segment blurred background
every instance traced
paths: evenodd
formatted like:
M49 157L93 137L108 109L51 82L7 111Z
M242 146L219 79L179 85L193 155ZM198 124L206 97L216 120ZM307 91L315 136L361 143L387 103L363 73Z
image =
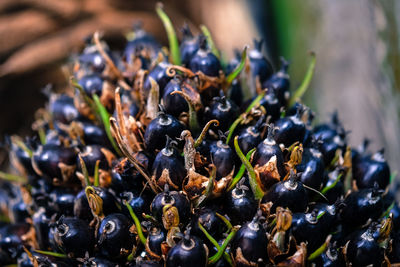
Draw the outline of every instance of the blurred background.
M357 146L365 138L372 138L371 151L386 147L385 153L394 171L399 166L400 158L399 132L400 128L399 116L400 68L399 24L400 2L395 0L337 1L322 0L318 1L306 0L299 1L285 0L171 0L164 1L165 9L178 30L186 20L196 33L200 24L204 24L209 28L218 47L226 58L232 57L234 48L242 49L245 44L252 44L253 37L261 37L265 39L264 52L278 69L280 54L291 61L289 72L292 79L292 91L301 83L309 61L308 51L315 51L317 55L316 72L310 89L305 96L305 103L318 113L316 122L327 120L336 109L346 129L352 129L349 138L351 146ZM129 31L135 21L141 20L145 28L167 46L167 38L163 27L154 10L156 1L128 0L0 0L0 134L28 134L31 130L30 126L37 108L44 105L46 98L40 91L47 84L52 84L55 89L61 89L68 84L63 66L71 53L78 52L83 46L84 38L97 30L102 30L105 39L113 49L122 49L125 41L124 35Z

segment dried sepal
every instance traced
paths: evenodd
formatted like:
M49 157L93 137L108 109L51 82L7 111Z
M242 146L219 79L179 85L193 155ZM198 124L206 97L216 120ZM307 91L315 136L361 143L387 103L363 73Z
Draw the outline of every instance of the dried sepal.
M307 248L306 244L303 241L297 248L297 250L295 254L289 257L285 260L281 262L278 263L277 266L287 266L298 267L302 267L306 266Z
M202 195L202 194L204 190L207 186L209 181L209 178L198 173L193 169L191 167L188 171L187 176L187 181L184 185L183 188L184 190L187 194L190 200L192 201Z
M170 230L171 228L178 227L180 222L179 214L178 209L174 206L170 204L168 204L163 207L162 221L163 225L166 230Z
M70 184L71 179L74 177L74 174L76 167L75 165L68 165L62 162L59 162L58 165L59 170L60 168L61 174L62 180L61 180L58 178L53 178L53 182L55 181L59 181L61 186L61 184Z
M157 179L156 178L156 174L155 172L151 178L151 180L161 188L165 188L164 187L167 183L168 185L176 190L180 189L179 188L179 186L174 184L170 178L169 171L168 169L163 169L161 176Z
M272 185L280 181L281 176L280 175L278 171L277 162L277 158L274 154L267 163L261 166L257 164L254 168L254 170L256 173L263 190L263 191L267 191Z
M255 267L259 266L256 262L252 262L247 260L242 253L242 251L240 247L238 247L236 251L235 262L238 266L249 267Z
M286 231L290 228L292 221L292 213L289 209L285 209L281 207L277 207L276 210L276 229L278 232L282 231Z
M149 122L157 117L157 114L159 110L159 105L160 91L158 83L152 78L150 77L151 88L147 99L146 112L146 122L148 121L148 123L143 124L148 125Z

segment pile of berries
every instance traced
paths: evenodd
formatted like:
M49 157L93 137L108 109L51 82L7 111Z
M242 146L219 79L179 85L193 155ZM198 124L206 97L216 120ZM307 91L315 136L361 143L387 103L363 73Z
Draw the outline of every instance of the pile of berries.
M246 48L229 63L223 62L206 28L201 35L194 36L186 24L183 28L180 46L170 20L159 5L156 9L167 30L170 43L169 49L163 47L150 35L138 26L123 52L111 51L96 32L82 52L75 58L69 90L63 93L50 93L47 107L39 110L33 127L38 134L30 138L10 137L8 141L11 162L16 174L0 173L5 180L0 191L0 265L37 266L175 266L190 267L219 266L378 266L400 263L400 208L389 188L392 176L382 151L371 153L367 151L367 142L358 148L350 148L346 140L347 133L334 113L331 122L312 126L314 113L299 101L309 84L315 64L314 54L304 82L291 94L287 62L283 59L281 69L275 72L261 51L260 41L248 53Z

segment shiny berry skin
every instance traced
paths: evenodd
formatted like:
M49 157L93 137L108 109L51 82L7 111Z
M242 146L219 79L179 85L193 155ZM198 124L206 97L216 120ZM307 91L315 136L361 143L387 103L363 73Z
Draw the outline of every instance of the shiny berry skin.
M87 251L89 252L93 249L94 245L94 234L93 230L89 228L88 223L82 220L76 218L68 217L62 217L57 223L55 228L54 239L56 243L65 253L74 255L76 257L83 257Z
M318 125L314 127L313 133L314 139L322 141L322 145L320 149L324 157L324 160L326 165L330 164L334 157L338 148L345 152L346 147L346 143L345 136L346 134L338 118L338 114L334 113L332 116L331 123L323 124Z
M305 148L302 155L302 160L300 164L296 166L296 170L301 173L300 180L302 183L319 191L323 183L324 173L325 166L322 154L318 150L314 148Z
M261 203L267 203L271 201L273 204L271 208L271 212L275 212L277 206L290 209L293 212L303 212L306 210L308 203L308 198L306 190L303 186L301 182L296 180L292 173L288 180L279 182L273 185L263 198Z
M152 194L147 191L144 191L140 193L124 192L123 191L121 198L127 201L127 202L132 208L135 214L138 214L140 219L142 218L141 214L145 213L148 214L150 210L150 204L152 200L153 196ZM127 210L125 206L122 206L122 211L126 216L130 216L130 214L128 210Z
M275 122L275 126L278 128L275 133L275 141L279 144L284 144L286 148L290 146L294 143L298 141L303 142L306 131L305 124L301 120L301 111L298 111L295 115L279 119Z
M221 65L217 57L212 53L210 51L207 46L207 40L205 36L200 36L199 41L199 48L195 55L191 58L189 65L189 67L193 72L197 72L200 71L206 75L209 76L215 77L219 76L219 73L221 69Z
M384 259L384 250L379 244L374 234L374 230L370 226L367 230L361 231L353 237L350 241L347 246L346 253L346 257L348 261L353 266L372 266L376 267L381 266Z
M324 252L317 258L313 261L318 265L316 266L331 267L336 267L345 266L344 258L343 257L342 250L338 247L337 247L336 243L332 244L330 243L327 248L325 252Z
M390 169L388 164L383 156L383 151L376 153L370 157L367 156L360 159L356 158L353 163L353 176L357 183L357 188L373 188L376 183L377 183L380 189L385 190L389 184L390 180Z
M53 215L52 211L49 209L46 210L45 208L41 207L32 215L32 219L33 223L36 233L37 240L40 248L45 249L46 249L50 246L49 240L49 236L51 216Z
M0 264L4 266L5 265L12 264L18 255L19 251L23 245L26 245L22 239L22 236L28 232L31 226L27 223L18 223L16 224L7 224L1 227L0 228L0 237L1 235L0 242Z
M86 145L82 150L80 154L79 154L84 162L86 167L88 171L89 176L93 176L95 171L96 162L99 160L99 169L106 170L110 169L109 168L107 160L104 154L101 149L102 149L102 147L98 145ZM79 157L77 157L77 162L78 170L82 171L82 168Z
M166 260L166 267L173 267L178 266L187 267L185 266L192 267L203 267L207 266L208 249L205 246L201 240L196 237L192 236L185 236L182 240L169 250Z
M92 221L93 217L90 206L89 205L86 194L84 189L83 188L75 197L73 211L74 216L87 222L88 222Z
M74 120L78 118L79 114L79 113L74 104L74 102L73 98L67 95L63 94L61 95L55 95L51 96L49 106L50 110L49 110L52 115L52 118L56 121L66 124L67 124Z
M346 206L342 209L341 217L344 223L348 226L360 226L366 223L368 219L374 220L379 218L383 211L383 206L382 191L373 188L363 189L351 193L345 198L344 203Z
M162 222L163 210L164 206L169 204L177 208L179 214L180 222L185 223L189 218L191 208L189 200L184 194L176 191L169 191L163 190L165 191L156 195L151 204L151 212L157 220L158 222Z
M119 212L120 212L120 210L117 199L115 197L108 188L99 187L91 186L94 190L96 195L100 197L102 200L103 206L102 208L104 215L108 215L112 213Z
M124 158L114 165L111 174L111 183L110 187L118 193L122 193L124 191L129 191L137 193L141 192L141 187L145 181L144 177L140 173L134 166L127 158ZM134 156L139 163L146 169L147 169L150 164L150 160L144 152L138 152Z
M120 250L125 250L128 252L130 252L133 246L134 240L134 235L130 231L130 227L132 226L132 222L124 215L119 213L115 213L107 216L102 220L100 226L98 230L98 241L97 241L99 250L102 255L110 259L124 258L127 254L124 253Z
M345 192L344 191L344 185L343 180L344 180L343 176L336 182L336 181L338 177L342 171L338 169L336 169L331 172L327 174L326 173L327 178L325 182L324 187L332 186L335 182L336 183L333 187L324 194L325 196L328 200L329 204L332 204L336 202L340 197L344 196Z
M239 109L232 101L228 99L224 96L215 97L209 107L206 107L204 117L207 122L214 119L218 120L219 124L218 129L224 132L224 131L228 130L231 125L238 116L239 114Z
M104 129L88 121L83 121L82 123L82 127L84 135L83 138L85 142L86 145L99 145L107 147L111 146L110 145Z
M279 99L278 99L275 91L274 88L268 87L265 95L260 101L260 105L261 105L265 108L266 112L267 115L270 116L270 121L273 122L280 118L282 105Z
M244 154L246 154L252 149L258 146L262 141L262 133L263 129L265 126L265 118L263 115L257 122L254 126L249 126L241 130L238 135L238 142L239 146Z
M94 71L98 73L101 73L104 69L106 65L106 63L103 57L97 50L94 45L92 46L87 46L83 52L79 57L79 63L82 65L83 69L93 70Z
M292 216L292 222L290 230L291 234L296 238L296 242L307 242L307 249L310 251L314 251L323 244L324 241L329 232L327 230L324 226L323 222L317 218L318 210L314 210L309 213L294 213Z
M242 178L242 180L234 189L227 193L225 201L225 208L228 215L233 225L241 225L246 222L251 221L255 215L257 211L257 202L255 199L253 194L249 188L243 184L245 178Z
M210 145L210 151L211 159L213 163L216 167L217 168L216 173L217 180L218 179L228 176L231 173L235 166L235 154L233 150L226 144L220 140L219 141L213 142Z
M274 92L275 92L279 102L286 106L287 103L290 97L290 78L287 71L289 66L289 62L288 62L282 57L280 58L281 62L281 69L277 72L272 75L269 79L264 82L262 87L265 88L273 88Z
M145 81L143 86L146 94L150 93L151 85L150 78L154 79L154 80L159 86L159 91L160 95L163 95L164 89L165 87L172 78L171 76L167 74L167 70L170 65L169 63L165 62L161 62L155 66L149 73L146 77Z
M205 228L209 234L215 238L218 238L222 234L225 229L224 224L221 219L217 217L216 212L211 208L204 207L194 211L191 220L191 234L196 236L204 240L208 241L206 237L198 225L199 222ZM207 244L211 242L206 242L206 244L210 249L213 248L213 244Z
M124 50L124 56L127 61L130 65L133 61L136 53L141 51L142 50L146 50L150 53L150 57L156 57L161 48L161 46L152 35L143 30L141 25L138 24L134 26L134 34L135 38L127 43L127 44Z
M103 84L103 79L98 75L94 74L90 74L90 75L83 76L78 82L84 90L85 92L88 96L92 96L94 94L101 96L102 92Z
M60 162L70 166L75 165L76 161L76 153L74 149L70 147L64 147L52 144L45 144L47 145L40 146L33 156L33 161L35 170L39 175L43 175L51 181L55 178L62 178L61 170L59 166Z
M148 241L148 246L151 251L152 252L160 256L162 255L161 244L163 242L166 240L166 234L161 228L157 227L153 227L149 230Z
M270 124L268 131L268 135L257 147L255 152L253 156L252 165L255 166L262 166L266 165L269 161L275 157L276 161L277 169L280 176L283 177L287 174L284 165L284 160L282 151L278 144L275 142L273 134L274 124ZM269 188L272 184L276 182L276 180L270 181L269 177L262 173L260 173L260 179L263 183L266 188Z
M147 151L152 152L156 149L162 149L166 142L166 135L173 139L179 137L184 128L183 124L174 117L163 112L160 112L158 116L150 122L150 123L147 127L144 135L144 139Z
M177 91L182 91L183 82L182 78L181 78L177 76L173 78L175 79L170 80L166 86L162 98L163 103L166 113L170 114L178 118L181 113L183 112L187 112L189 108L186 101L182 96L177 94L171 95L172 92Z
M392 250L389 256L389 259L391 263L400 263L400 232L398 231L393 233L392 234Z
M73 210L74 206L75 196L74 192L71 191L66 188L59 187L52 190L53 191L49 194L50 202L50 207L59 214L62 214L66 216L73 216Z
M258 263L260 259L266 265L268 257L267 251L267 247L268 241L266 234L266 232L263 227L258 221L253 219L253 221L247 223L242 226L236 234L232 241L231 250L237 262L239 250L243 256L246 260L254 263Z
M262 49L262 40L258 41L259 40L254 40L254 49L253 49L249 52L250 66L251 71L252 75L254 78L259 77L260 82L262 83L268 79L270 78L273 73L273 69L271 64L263 55L261 51Z
M163 174L165 175L168 170L168 175L171 181L176 187L180 189L185 178L187 173L184 164L183 158L178 151L174 146L174 142L168 136L166 145L157 155L155 159L152 167L153 175L158 185L163 188L165 184L169 182L169 181L164 180Z
M181 57L182 65L187 66L188 66L191 60L196 53L199 49L199 45L198 38L194 37L188 25L188 24L185 23L181 30L182 31L183 39L181 43L179 48Z

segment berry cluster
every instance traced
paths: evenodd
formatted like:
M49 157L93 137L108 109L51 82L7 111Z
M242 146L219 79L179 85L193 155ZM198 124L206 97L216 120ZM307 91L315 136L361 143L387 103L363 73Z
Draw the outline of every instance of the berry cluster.
M170 21L159 4L156 9L167 30L170 43L169 52L138 25L123 52L111 51L96 32L75 60L70 91L49 94L49 103L45 109L39 110L33 127L39 134L30 138L10 137L8 142L12 165L19 175L0 173L1 177L12 182L5 182L0 190L0 265L15 264L22 266L163 266L171 267L242 266L374 266L400 262L400 208L388 187L392 176L382 151L372 154L367 151L367 142L358 148L349 148L346 139L346 132L335 113L330 123L311 125L315 114L300 102L313 74L315 54L302 85L292 95L287 70L289 64L284 59L280 70L275 72L261 51L261 42L257 42L247 54L247 47L229 63L223 62L206 28L203 35L194 36L186 24L183 28L180 46Z

